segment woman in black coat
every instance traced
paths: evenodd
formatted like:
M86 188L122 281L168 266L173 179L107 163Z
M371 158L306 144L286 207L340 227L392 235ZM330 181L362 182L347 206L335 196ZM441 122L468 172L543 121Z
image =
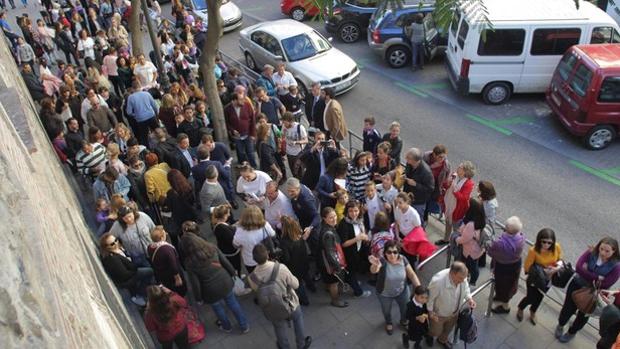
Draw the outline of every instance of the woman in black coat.
M347 282L352 286L355 297L368 297L372 292L362 290L356 275L363 270L363 264L366 260L368 253L368 245L369 237L365 231L363 219L359 202L355 200L350 200L345 206L345 216L340 222L337 227L337 231L341 242L347 264Z
M309 305L309 300L306 291L305 283L308 279L309 265L309 259L305 242L302 238L302 230L297 220L288 216L281 216L281 223L282 237L280 241L280 248L282 249L281 262L287 266L291 272L299 281L299 287L295 290L299 298L300 304L305 306Z
M109 276L117 286L128 290L131 296L131 301L138 306L145 306L146 302L144 298L146 285L152 284L153 269L145 267L138 267L132 262L131 258L127 256L118 239L110 233L105 233L100 238L99 242L102 261L103 266Z
M167 178L172 188L167 193L165 201L165 205L172 214L172 219L173 223L169 230L173 244L177 245L178 235L182 224L186 221L202 221L200 213L195 207L195 200L194 191L189 182L179 170L173 169L167 173Z
M236 228L228 223L230 221L231 213L231 208L227 203L213 208L211 218L212 230L217 242L218 247L230 262L237 272L237 276L240 276L242 272L241 267L241 260L240 249L234 246L233 241L236 229Z

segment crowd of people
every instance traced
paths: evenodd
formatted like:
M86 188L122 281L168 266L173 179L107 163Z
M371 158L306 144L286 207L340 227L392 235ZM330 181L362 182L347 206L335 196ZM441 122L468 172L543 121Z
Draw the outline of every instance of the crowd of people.
M348 134L347 119L333 89L314 83L305 96L283 62L276 67L265 65L255 82L217 57L215 73L230 143L217 142L211 135L213 124L197 63L206 27L176 0L172 4L173 24L161 20L158 36L165 71L158 71L148 55L133 52L125 23L131 9L128 0L93 0L60 2L42 1L42 18L33 22L26 14L18 17L21 36L8 24L6 12L0 12L0 22L32 97L40 105L40 119L60 160L92 188L103 265L113 281L140 307L146 307L145 323L165 348L184 348L203 339L205 332L187 299L210 306L217 319L216 328L227 333L234 329L226 309L230 310L242 335L250 330L249 320L237 297L254 289L256 303L274 327L278 348L290 348L285 325L293 321L297 348L309 348L313 339L305 333L302 307L311 306L308 292L317 292L316 281L324 283L333 307L347 308L346 293L363 299L374 293L378 297L388 336L395 331L391 308L394 300L399 307L403 347L438 344L451 349L450 337L463 305L476 308L471 292L489 255L495 281L494 313L507 315L523 269L528 274L527 295L519 302L516 317L521 322L529 305L529 323L537 325L536 312L554 277L571 272L552 229L541 229L523 261L526 240L519 217L507 218L503 233L494 234L498 205L494 185L488 180L475 181L477 167L467 160L453 168L448 160L448 147L439 143L427 152L414 147L403 151L399 122L392 122L384 135L376 129L374 117L364 118L362 149L351 155L342 145ZM561 342L569 342L586 323L590 313L573 294L592 285L602 291L603 300L616 306L606 312L610 325L601 328L600 348L610 348L618 334L620 296L609 290L620 277L618 241L607 236L583 253L575 265L575 276L570 280L555 334ZM456 261L424 285L416 274L416 266L445 243ZM445 219L445 235L433 244L424 233L432 213ZM150 16L162 15L157 1L149 1ZM168 89L160 86L160 74L166 74L172 83ZM563 329L573 314L576 318L566 333Z

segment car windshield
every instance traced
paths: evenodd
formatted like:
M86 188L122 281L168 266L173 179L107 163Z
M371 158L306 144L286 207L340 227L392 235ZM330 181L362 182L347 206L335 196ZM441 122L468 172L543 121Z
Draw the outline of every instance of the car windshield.
M207 8L206 0L192 0L193 5L194 9L199 11L206 10ZM229 0L222 0L222 5L223 5L229 2Z
M307 33L301 34L282 40L282 45L290 62L292 62L308 58L328 50L332 47L327 40L326 40L315 31L312 31Z

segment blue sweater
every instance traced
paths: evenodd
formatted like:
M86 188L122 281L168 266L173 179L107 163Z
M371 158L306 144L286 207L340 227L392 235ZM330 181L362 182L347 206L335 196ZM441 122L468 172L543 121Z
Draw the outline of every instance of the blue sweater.
M138 122L142 122L150 119L154 117L158 114L158 107L156 103L151 94L146 91L140 91L131 94L128 98L127 102L126 113Z

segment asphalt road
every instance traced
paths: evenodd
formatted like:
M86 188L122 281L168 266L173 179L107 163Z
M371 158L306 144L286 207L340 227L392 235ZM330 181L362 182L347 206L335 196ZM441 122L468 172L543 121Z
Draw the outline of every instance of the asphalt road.
M488 179L496 185L500 207L499 216L504 218L515 214L522 218L528 238L534 239L537 231L545 226L555 230L568 258L572 261L588 246L607 234L619 238L620 216L619 212L620 180L620 140L604 151L593 152L584 149L578 140L569 135L550 114L541 95L514 96L510 103L500 106L483 105L480 96L460 97L450 87L443 65L443 57L438 57L418 73L407 69L393 70L368 48L365 40L352 44L343 44L334 39L334 45L352 57L362 69L360 82L354 89L338 98L343 106L349 128L359 134L362 128L364 116L373 115L377 120L377 127L383 133L394 119L401 123L405 149L414 146L427 151L440 142L449 148L449 159L454 167L462 160L470 160L479 168L475 180ZM285 18L280 12L278 0L234 0L244 13L244 27L266 20L273 20ZM233 57L242 58L238 46L238 30L224 35L220 42L220 49ZM28 9L11 10L9 18L14 26L14 15L28 12L32 18L39 18L32 3ZM320 22L305 22L328 36ZM166 17L170 15L170 4L161 6ZM148 36L144 35L145 47L150 47Z

